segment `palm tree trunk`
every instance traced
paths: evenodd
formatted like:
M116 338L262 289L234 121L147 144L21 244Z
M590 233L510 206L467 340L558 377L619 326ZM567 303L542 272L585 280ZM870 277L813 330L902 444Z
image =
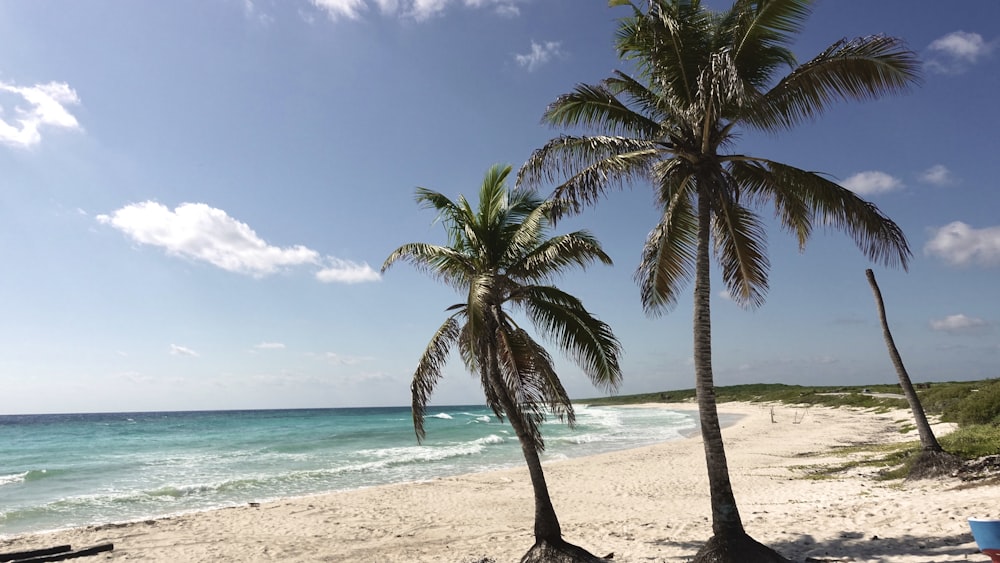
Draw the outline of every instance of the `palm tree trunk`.
M731 485L715 398L712 364L710 301L711 295L710 272L710 235L711 215L709 197L702 188L698 198L698 235L693 309L694 357L697 396L701 430L705 450L710 490L713 527L714 535L721 538L745 535Z
M490 375L490 382L499 398L507 417L519 441L528 470L533 490L535 514L534 523L534 532L536 543L542 540L557 544L561 542L561 528L549 495L536 443L532 436L525 427L521 412L499 374L496 354L494 348L489 357Z
M866 269L866 275L873 292L877 307L885 342L898 376L899 382L914 417L923 450L933 452L943 452L943 448L939 444L929 424L924 411L893 340L886 318L883 299L872 269Z
M534 533L536 541L543 540L556 544L561 542L561 528L549 495L538 451L534 442L524 428L519 412L512 410L505 404L508 418L518 438L528 470L533 490L535 510L534 527ZM505 403L510 402L509 397L505 397Z

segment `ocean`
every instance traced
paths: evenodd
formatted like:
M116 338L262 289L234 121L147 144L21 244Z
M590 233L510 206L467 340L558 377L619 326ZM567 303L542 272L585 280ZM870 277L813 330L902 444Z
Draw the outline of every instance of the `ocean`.
M513 431L483 406L431 407L426 423L427 439L418 445L414 435L409 407L328 409L0 416L0 537L103 523L142 520L175 514L299 496L512 467L524 463ZM578 406L575 429L552 420L543 426L546 448L542 461L584 456L673 440L698 427L695 415L663 409L589 406Z

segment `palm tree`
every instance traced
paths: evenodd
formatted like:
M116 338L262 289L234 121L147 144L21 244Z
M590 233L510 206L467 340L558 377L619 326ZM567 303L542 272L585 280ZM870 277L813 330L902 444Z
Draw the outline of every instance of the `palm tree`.
M635 63L636 77L618 71L597 85L580 84L547 107L543 120L555 126L595 132L590 135L563 135L534 152L519 173L519 185L531 186L556 181L557 211L574 212L612 191L645 180L652 184L662 215L648 236L636 274L645 310L654 315L674 306L685 283L694 280L694 355L697 396L710 485L714 535L696 556L696 561L785 561L781 556L752 540L744 531L731 487L718 418L713 384L710 315L710 257L713 251L730 294L744 307L762 305L768 284L765 224L756 210L771 204L778 222L796 236L803 248L816 224L845 231L873 261L905 267L911 252L901 229L872 204L820 174L765 158L733 152L740 128L775 133L816 117L835 101L870 99L906 90L919 77L917 57L895 38L877 35L837 42L808 62L798 65L789 46L811 12L810 0L738 0L726 11L712 12L695 0L650 0L644 9L626 0L611 0L610 5L629 5L633 13L620 21L615 40L620 58Z
M898 377L900 386L911 410L921 443L921 451L910 467L908 478L917 478L934 477L950 473L957 468L961 463L958 457L946 452L936 438L931 428L921 403L895 344L888 323L882 294L875 278L874 272L870 269L866 269L866 276L873 293L885 343Z
M500 420L508 419L520 443L532 483L535 503L534 545L521 561L600 561L595 556L563 540L559 523L549 496L539 456L545 447L540 427L548 412L573 425L574 408L556 373L549 353L510 315L513 310L521 313L542 333L568 354L597 386L614 391L622 378L619 365L620 345L609 326L590 314L580 300L551 285L553 278L571 266L585 267L595 261L612 264L596 239L584 230L548 238L553 201L544 201L528 190L510 191L505 182L512 167L496 165L487 171L480 190L477 210L461 195L456 202L437 192L418 187L417 203L436 210L448 234L448 246L419 243L405 244L391 253L382 266L383 272L400 259L411 262L415 267L466 295L466 300L447 309L452 312L431 339L417 366L411 385L413 421L418 440L425 438L424 419L427 404L454 345L468 370L479 376L487 404Z

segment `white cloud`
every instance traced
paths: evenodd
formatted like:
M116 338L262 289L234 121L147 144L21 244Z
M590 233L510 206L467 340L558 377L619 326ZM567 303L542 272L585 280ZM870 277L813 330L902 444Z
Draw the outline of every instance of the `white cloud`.
M282 350L286 348L285 344L277 342L262 342L254 346L255 349L262 350Z
M444 11L445 7L450 3L450 0L412 0L410 10L406 11L405 13L419 21L423 21Z
M929 50L940 52L955 58L974 63L980 57L990 52L992 46L986 42L980 34L971 32L955 31L935 40L929 46Z
M167 254L203 261L228 271L258 277L273 274L288 266L314 265L322 269L315 274L320 282L357 283L380 280L380 275L366 263L358 263L329 256L322 258L318 252L302 245L279 247L271 245L259 237L248 225L229 216L226 212L203 203L183 203L172 211L153 200L125 206L109 215L103 214L96 217L97 222L117 228L136 242L164 248Z
M266 26L274 22L274 18L261 10L254 2L254 0L243 0L243 6L244 16L249 20L257 21L259 23Z
M903 185L901 181L888 174L878 171L865 171L854 175L841 182L842 186L859 195L872 195L890 192L902 189Z
M199 357L199 354L192 349L174 344L170 344L170 354L176 356Z
M728 289L723 289L725 290L722 290L717 293L718 297L728 301L733 301L732 296Z
M540 44L532 40L530 53L524 54L518 54L514 56L516 61L521 67L526 67L529 72L535 70L548 62L554 57L562 56L561 47L561 42L553 41L549 41Z
M949 186L956 183L947 167L941 164L937 164L924 171L920 176L920 181L937 186Z
M381 279L381 275L366 263L357 263L350 261L331 257L327 257L326 260L328 266L316 273L316 278L320 281L326 283L347 283L349 284L376 281Z
M370 359L370 358L340 355L332 352L325 353L325 358L332 363L339 365L357 365Z
M246 224L233 219L225 211L200 203L184 203L172 211L162 204L147 201L126 206L109 215L98 215L97 220L103 224L109 224L125 233L137 242L164 248L168 254L204 261L228 271L259 277L277 272L281 267L319 263L319 253L300 245L282 248L267 244Z
M77 120L69 111L66 106L79 104L80 100L75 91L65 83L53 82L26 87L0 82L0 91L14 94L27 102L28 108L16 103L13 107L13 116L9 115L6 107L0 104L0 143L21 147L27 147L38 144L41 140L40 130L43 126L79 130L80 126Z
M312 4L325 12L331 20L349 19L356 20L361 18L363 13L368 11L372 5L384 16L411 18L418 21L424 21L444 13L451 5L461 5L467 8L493 8L494 12L500 15L509 17L519 15L520 11L517 4L526 0L311 0Z
M969 317L963 314L954 314L941 319L930 321L930 325L933 330L952 333L962 333L973 332L987 328L990 325L984 320L979 318Z
M394 14L398 12L399 6L399 0L375 0L375 4L379 7L381 13L386 14Z
M515 1L511 0L465 0L465 5L471 7L475 8L492 6L498 15L509 17L513 17L520 14L520 10Z
M928 48L932 54L928 59L927 66L933 70L938 72L951 74L964 72L970 65L974 64L981 58L989 54L993 48L993 44L985 41L980 34L962 31L956 31L941 37L932 42Z
M985 266L1000 266L1000 226L975 229L962 221L955 221L932 232L932 236L929 242L924 247L925 254L936 256L953 265L965 266L973 263Z
M354 19L359 19L363 10L367 9L367 5L364 0L312 0L313 5L327 13L331 20L336 21L341 18Z

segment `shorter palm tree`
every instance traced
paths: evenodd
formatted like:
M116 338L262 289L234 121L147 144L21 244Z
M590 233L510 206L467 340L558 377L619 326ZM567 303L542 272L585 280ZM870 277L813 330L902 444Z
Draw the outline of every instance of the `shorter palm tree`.
M898 377L900 386L912 412L921 444L921 451L910 466L908 478L927 478L950 474L961 465L961 460L956 456L945 451L937 440L929 423L921 403L893 339L888 323L882 294L872 269L866 269L866 276L873 293L885 343Z
M511 315L512 310L523 314L541 334L550 339L571 357L595 385L613 392L620 383L620 344L609 327L586 310L580 300L550 284L554 277L570 266L586 267L595 261L612 264L596 239L584 230L548 238L553 201L540 199L533 191L510 191L505 183L512 167L493 165L486 174L480 190L477 210L462 196L456 202L437 192L418 187L416 199L421 206L437 210L448 234L448 246L419 243L405 244L391 253L382 266L383 273L400 259L465 294L467 299L446 309L451 313L432 337L416 368L411 385L413 421L418 440L425 438L424 419L426 407L454 345L469 371L479 376L487 404L500 420L508 419L519 441L529 472L535 500L534 545L521 561L601 561L586 550L565 542L548 492L539 455L545 448L540 426L548 413L573 425L575 411L555 371L551 356Z

